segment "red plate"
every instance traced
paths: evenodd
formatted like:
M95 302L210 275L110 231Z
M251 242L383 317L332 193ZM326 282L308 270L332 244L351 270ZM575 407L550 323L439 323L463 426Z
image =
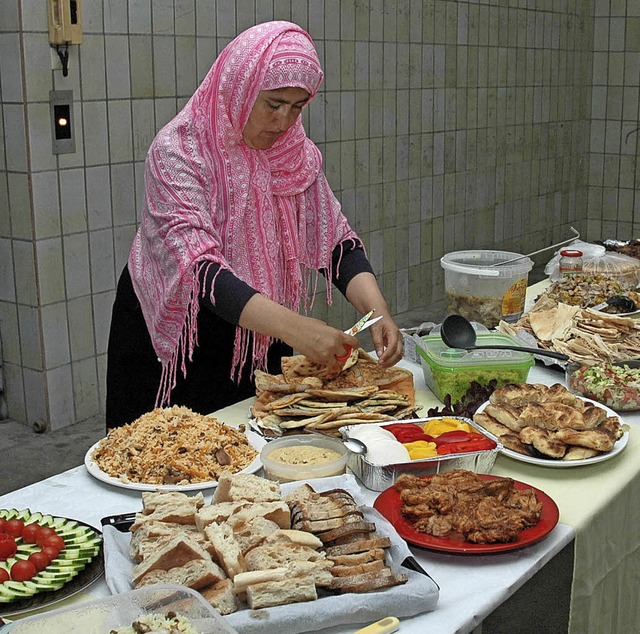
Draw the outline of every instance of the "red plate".
M520 533L516 541L507 543L487 544L475 544L453 539L440 538L416 531L411 522L401 515L400 508L401 504L399 491L393 486L382 492L374 502L374 506L394 527L400 536L411 544L433 550L450 553L467 554L491 554L515 550L534 543L545 537L557 525L559 518L559 511L557 505L547 494L536 488L518 481L514 480L515 487L519 490L530 488L534 490L537 498L542 504L542 510L539 522L533 527L526 529ZM498 476L478 474L482 480L498 480ZM434 476L423 476L428 479Z

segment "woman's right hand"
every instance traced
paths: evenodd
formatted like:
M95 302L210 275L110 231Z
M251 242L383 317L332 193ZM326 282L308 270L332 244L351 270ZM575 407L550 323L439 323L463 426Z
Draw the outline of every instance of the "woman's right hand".
M336 359L348 355L351 349L357 349L359 345L358 339L330 326L323 321L318 319L298 315L291 332L290 338L284 340L298 352L304 355L312 361L321 365L331 365L336 363Z
M289 345L297 352L306 356L312 361L321 365L331 365L336 363L336 359L345 356L352 348L359 348L358 339L330 326L321 320L301 315L290 310L270 300L259 294L255 294L249 299L240 316L240 325L245 328L280 339Z

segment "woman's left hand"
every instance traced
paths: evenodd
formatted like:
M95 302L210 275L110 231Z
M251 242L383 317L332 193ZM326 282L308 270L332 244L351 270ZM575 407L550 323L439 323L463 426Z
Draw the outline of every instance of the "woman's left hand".
M403 339L400 331L390 315L386 314L382 319L371 327L371 335L380 366L385 367L389 367L397 363L403 357Z

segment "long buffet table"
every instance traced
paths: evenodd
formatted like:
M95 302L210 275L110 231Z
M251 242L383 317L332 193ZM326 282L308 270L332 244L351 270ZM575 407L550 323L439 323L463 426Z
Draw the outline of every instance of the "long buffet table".
M570 623L570 632L632 632L640 620L635 579L640 560L640 511L637 503L640 488L640 414L624 417L632 427L628 445L619 456L596 465L559 469L526 464L504 456L498 456L493 473L512 477L537 487L552 497L560 508L560 524L540 542L519 550L495 555L468 556L433 552L416 547L412 549L414 556L440 587L440 598L435 611L402 620L400 631L406 633L463 633L480 630L482 621L574 539L575 551ZM81 466L0 497L0 508L26 508L78 519L99 527L102 517L139 510L141 499L139 492L110 486L93 478ZM425 408L440 404L426 386L419 366L404 360L403 364L414 372L418 402ZM251 403L250 399L215 413L219 419L231 424L245 422ZM102 578L80 593L61 602L56 607L106 596L108 590ZM528 381L551 384L562 378L562 373L537 365L531 371ZM373 503L377 493L362 489L368 503ZM329 630L336 633L353 632L353 625Z
M551 496L560 509L559 525L542 540L523 549L495 555L469 556L434 552L412 546L414 557L441 588L436 610L400 621L402 634L453 634L480 633L483 620L508 599L570 543L574 545L574 562L568 632L572 634L624 633L637 631L640 620L640 603L637 597L637 571L640 565L640 412L621 417L631 427L629 441L624 451L610 460L592 465L567 468L552 468L528 464L500 454L491 473L511 477L536 487ZM81 466L0 497L0 508L27 508L81 520L99 528L102 517L139 510L141 503L141 493L110 486L93 478ZM401 364L414 373L417 401L424 410L441 404L426 386L420 366L404 360ZM236 425L247 420L252 398L214 413L219 420ZM107 596L109 592L104 580L100 579L82 592L53 606L58 607ZM528 382L550 384L565 381L561 371L538 363L530 372ZM527 311L549 282L544 280L527 289ZM548 623L544 614L538 614L536 621L539 631L560 631L561 623ZM352 625L323 631L327 634L345 634L354 630ZM378 494L363 487L361 492L370 505ZM518 622L513 622L513 631L518 631ZM208 501L211 492L204 491Z

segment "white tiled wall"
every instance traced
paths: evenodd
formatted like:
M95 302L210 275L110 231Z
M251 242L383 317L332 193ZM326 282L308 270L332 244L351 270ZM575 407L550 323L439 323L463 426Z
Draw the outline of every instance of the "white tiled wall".
M591 130L589 146L589 179L588 217L590 229L599 230L604 236L624 238L637 235L640 224L640 171L637 161L640 139L640 3L633 0L595 0L593 27L593 88L590 113L591 117Z
M28 424L43 420L54 428L100 415L104 406L105 351L116 281L127 257L141 209L144 157L155 132L182 107L223 46L245 27L272 18L296 21L313 35L326 72L325 86L303 117L309 133L323 151L326 173L353 225L361 235L394 313L431 316L432 305L442 299L441 254L463 248L506 248L527 252L559 240L573 224L589 239L636 236L639 227L638 148L640 65L640 3L636 0L372 0L166 0L95 0L83 2L84 44L70 47L69 77L63 78L59 61L47 39L46 4L40 0L3 0L0 6L0 316L6 394L11 417ZM74 90L76 153L55 156L51 153L49 90ZM319 296L314 314L337 325L351 321L354 312L340 298L330 310Z

